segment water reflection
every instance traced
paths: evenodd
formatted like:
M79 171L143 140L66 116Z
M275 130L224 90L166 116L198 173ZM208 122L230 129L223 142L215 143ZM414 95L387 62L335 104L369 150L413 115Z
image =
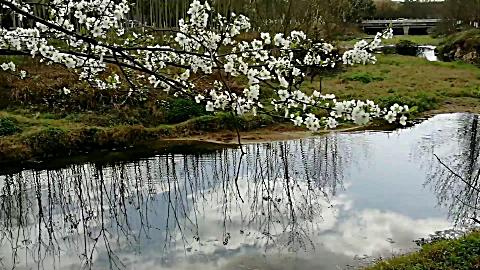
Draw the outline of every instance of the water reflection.
M91 164L73 165L64 169L44 171L24 171L15 175L0 176L0 264L5 268L76 269L80 267L90 269L213 269L333 269L356 265L363 256L382 256L413 247L412 240L451 226L446 213L435 206L437 201L433 194L421 187L427 179L439 194L450 188L446 184L459 186L440 202L448 204L454 196L469 202L476 196L447 174L436 175L429 172L439 172L439 163L433 160L433 152L442 158L472 154L460 146L466 145L475 150L474 158L466 158L472 165L465 169L456 168L462 175L469 172L478 185L477 143L472 146L472 137L478 143L477 130L463 133L454 139L443 136L471 126L479 118L466 115L449 115L435 118L412 129L391 133L334 134L324 137L293 141L248 145L245 155L234 149L226 149L213 154L191 155L162 155L147 159L107 166ZM463 211L452 211L458 221L471 214L457 215ZM426 139L429 135L444 140L441 144ZM405 175L392 164L397 164L412 175ZM446 128L446 133L438 132L437 125ZM422 160L423 168L418 167L418 157ZM396 160L389 160L389 154L395 155ZM432 144L442 151L432 150Z
M475 115L464 114L457 117L457 127L450 129L441 129L436 132L441 133L447 133L442 136L435 136L436 140L430 140L429 143L423 143L422 147L430 152L430 160L425 163L430 164L430 172L427 183L432 186L437 196L439 204L448 208L451 216L457 224L476 222L480 224L478 214L480 202L480 185L479 180L480 172L479 153L480 149L479 116ZM445 148L436 149L435 145L442 144L446 142L440 138L449 138L448 140L454 143L455 151L447 152Z
M118 254L135 251L147 253L150 246L165 256L161 256L163 266L174 265L177 255L186 251L196 255L191 258L202 261L205 255L223 257L230 252L251 247L272 248L292 250L314 249L309 234L324 224L313 220L321 217L322 209L330 207L329 196L335 194L342 184L342 167L349 156L339 156L335 136L316 140L248 146L248 155L243 155L235 150L228 149L211 156L182 156L168 155L104 168L89 164L72 166L65 170L34 172L30 171L4 177L2 185L1 221L4 242L9 243L12 259L8 263L14 264L24 253L41 267L47 260L63 257L71 251L77 251L81 264L90 267L105 260L110 268L127 266ZM62 266L64 262L52 261Z
M424 58L429 61L431 62L435 62L438 61L438 57L436 53L436 46L426 45L421 45L423 46L418 46L418 56Z

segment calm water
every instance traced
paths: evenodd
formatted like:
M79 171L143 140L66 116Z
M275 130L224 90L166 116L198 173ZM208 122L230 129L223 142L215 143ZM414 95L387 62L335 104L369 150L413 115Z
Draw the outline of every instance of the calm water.
M463 114L437 116L412 128L391 132L365 132L353 134L333 134L322 137L290 141L248 145L246 155L235 149L226 149L214 153L181 155L167 154L130 162L106 166L97 164L72 165L64 169L44 171L25 171L12 175L0 176L0 266L6 269L81 269L205 269L346 269L359 263L367 256L385 256L415 248L413 240L461 223L474 214L459 201L477 206L479 196L441 164L434 155L469 182L478 187L478 154L480 137L477 130L478 116Z
M436 48L438 47L431 45L419 45L417 49L417 56L426 59L427 61L434 62L439 61L439 59L436 53ZM395 50L396 45L383 45L385 46L380 46L379 51L387 54L391 54L393 49L394 52Z
M438 58L435 51L436 50L436 46L426 45L422 45L418 47L418 56L419 56L428 60L429 61L434 62L438 61Z

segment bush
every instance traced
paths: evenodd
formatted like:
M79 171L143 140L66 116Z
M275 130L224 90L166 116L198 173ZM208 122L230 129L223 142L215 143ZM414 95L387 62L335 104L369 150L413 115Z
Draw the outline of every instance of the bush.
M401 55L416 56L418 52L418 44L408 40L400 40L398 44L396 46L396 53Z
M384 79L383 77L377 76L371 75L373 74L362 72L358 72L360 73L354 73L345 78L346 80L351 81L358 81L363 83L366 84L376 81L383 81Z
M386 45L382 47L381 47L380 51L384 54L393 54L397 53L396 48L396 46L392 45Z
M166 119L168 123L177 123L185 121L195 117L201 116L206 114L205 107L202 105L195 103L195 101L188 99L173 99L168 103L166 111Z
M430 244L423 245L420 251L402 256L395 257L385 261L380 261L370 267L365 268L364 270L425 270L429 269L446 270L456 269L457 270L470 270L479 269L480 263L480 232L476 231L458 239L452 240L444 240Z
M27 143L31 148L35 152L44 156L53 156L65 153L69 142L68 133L62 129L50 127L42 130L28 138Z
M21 129L19 128L14 120L7 118L0 118L0 136L7 136L12 135L16 133L21 131Z
M398 104L407 105L410 107L412 113L418 112L422 112L430 110L436 108L438 104L438 99L434 96L423 93L419 93L419 94L413 97L409 96L398 96L398 95L382 97L377 100L377 102L380 106L388 108L396 103Z

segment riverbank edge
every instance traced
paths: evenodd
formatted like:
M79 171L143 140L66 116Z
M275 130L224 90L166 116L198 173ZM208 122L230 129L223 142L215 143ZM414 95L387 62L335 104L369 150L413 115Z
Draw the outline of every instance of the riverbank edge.
M443 240L428 244L423 245L419 251L414 252L393 257L392 258L379 261L374 264L362 269L365 270L396 270L419 269L469 269L480 269L480 231L476 230L465 235L457 239Z
M34 133L13 137L16 139L0 139L0 172L10 171L10 168L22 168L43 167L53 160L57 163L70 163L73 158L98 155L103 156L115 152L114 156L121 156L120 160L129 158L123 156L142 157L169 152L176 153L209 152L239 146L237 133L230 122L226 123L224 119L212 116L205 116L189 120L180 124L150 128L137 125L106 128L98 127L83 127L66 130L51 128ZM318 132L311 132L303 128L296 127L289 123L274 123L269 117L255 117L257 118L241 119L239 133L241 137L241 144L246 144L290 140L322 135L332 132L354 132L370 130L390 131L400 127L397 125L390 125L382 121L373 122L366 126L345 125L335 130L322 130ZM456 113L456 111L432 111L417 115L412 121L411 125L442 113ZM61 162L62 158L69 161ZM113 156L110 160L115 161Z
M0 138L0 173L8 171L9 167L20 168L42 167L50 162L57 163L63 159L70 160L85 156L89 157L102 156L113 154L122 161L122 155L136 157L149 156L161 153L195 153L210 152L226 148L234 148L239 146L238 138L236 130L223 126L222 121L218 122L212 118L213 122L204 122L206 117L199 117L177 125L155 127L151 128L139 125L107 127L85 127L62 129L54 127L40 130L37 132L8 137ZM325 130L314 133L294 126L288 123L266 123L260 120L244 122L244 126L239 131L241 144L245 144L298 139L323 134L329 132ZM347 127L336 131L347 131L358 130L365 127ZM65 163L79 163L75 161L69 161ZM116 159L112 157L112 161Z

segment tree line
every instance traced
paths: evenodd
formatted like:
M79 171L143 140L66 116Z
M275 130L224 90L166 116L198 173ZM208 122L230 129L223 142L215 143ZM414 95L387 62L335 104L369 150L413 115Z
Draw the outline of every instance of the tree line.
M460 0L428 1L406 0L402 2L387 0L211 0L210 2L214 10L227 17L233 12L244 14L251 18L254 30L274 32L288 32L292 30L301 30L314 37L334 37L339 34L344 34L349 25L354 24L364 19L429 18L441 18L451 22L462 21L467 23L480 21L480 0ZM129 15L131 26L147 26L159 28L177 28L179 20L188 16L187 11L192 0L130 0L131 10ZM0 7L1 25L19 25L18 21L5 14ZM51 0L35 0L40 3L35 10L40 17L49 17L44 6Z
M480 21L480 0L446 0L443 2L443 6L441 14L443 18L453 20L458 20L466 22Z
M432 18L443 19L443 24L437 29L441 32L449 32L458 30L459 26L463 25L479 27L480 19L480 0L456 0L434 1L424 1L406 0L403 2L399 2L388 0L375 0L375 4L376 8L374 17L380 19L416 18Z
M428 0L424 1L414 0L406 0L402 2L389 0L211 0L211 4L215 10L227 17L231 12L244 14L251 19L254 27L260 31L285 32L292 30L302 30L311 35L328 37L338 32L344 31L346 25L357 23L363 19L433 18L444 19L448 21L462 21L467 23L476 21L480 21L480 0L450 0L440 1ZM144 25L160 27L178 27L178 20L187 16L187 10L191 0L132 0L132 6L131 19Z
M375 3L376 9L374 17L380 19L387 19L410 18L416 18L420 19L433 18L440 18L444 8L444 3L437 1L419 1L407 0L403 2L399 2L388 0L376 0Z
M324 36L336 31L341 28L347 23L354 23L366 17L373 17L375 10L375 5L373 0L214 0L210 2L214 10L227 17L233 12L244 14L249 17L252 21L254 29L259 31L280 32L288 32L292 30L301 30L313 35L322 34ZM169 28L174 27L178 27L178 20L187 16L187 11L191 0L138 0L133 3L133 8L131 14L131 20L141 25Z

